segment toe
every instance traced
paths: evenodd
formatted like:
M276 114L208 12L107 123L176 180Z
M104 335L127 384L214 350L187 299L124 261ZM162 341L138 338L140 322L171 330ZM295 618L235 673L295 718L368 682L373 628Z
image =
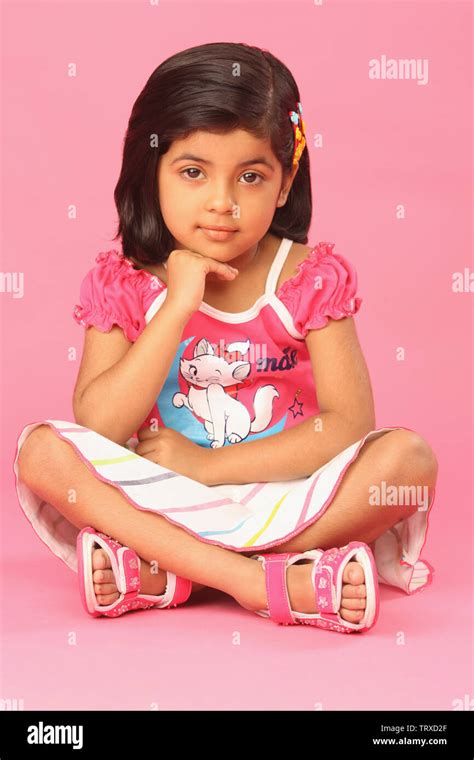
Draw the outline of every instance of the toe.
M117 589L114 573L111 568L111 564L109 556L102 548L96 548L92 554L92 560L94 591L96 598L98 604L103 606L111 604L117 600L120 595Z
M103 605L107 605L112 603L117 600L119 596L118 592L115 593L106 595L102 594L98 596L97 595L97 600L98 604Z
M342 599L339 613L342 618L347 621L356 624L361 622L365 613L366 603L366 590L364 569L360 563L351 560L347 563L343 573Z
M344 569L343 576L343 582L348 584L359 585L364 583L365 577L363 568L361 564L352 560L349 561Z
M342 588L342 596L344 599L349 598L349 599L360 598L366 598L366 588L365 584L357 585L348 584L344 584Z
M359 623L362 619L365 611L357 611L347 610L341 607L340 613L341 617L349 622L355 623Z
M108 554L102 549L97 549L93 551L92 558L92 566L93 570L100 570L112 567Z
M109 583L103 583L99 584L94 584L94 589L96 596L117 593L117 588L115 584Z
M345 598L341 607L341 609L348 610L353 611L351 610L356 610L365 609L366 605L366 598L361 598L357 599L357 598L352 599L348 598Z
M95 583L111 583L115 582L115 577L113 571L110 569L103 570L95 570L93 573L93 579Z

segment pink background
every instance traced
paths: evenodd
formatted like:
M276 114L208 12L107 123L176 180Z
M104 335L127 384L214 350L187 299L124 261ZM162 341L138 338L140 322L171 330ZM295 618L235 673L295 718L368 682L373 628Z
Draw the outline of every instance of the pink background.
M270 709L313 710L319 702L324 710L407 709L451 710L455 699L472 698L472 293L452 293L452 273L473 267L470 219L471 155L471 3L462 2L333 2L190 3L162 1L155 7L143 2L3 2L3 123L2 272L24 272L24 297L1 293L4 327L2 337L2 617L3 667L0 698L23 699L25 709L154 709ZM211 41L247 42L270 50L290 67L299 85L311 154L314 213L309 242L329 241L356 266L363 304L355 322L371 373L377 407L377 426L408 426L429 440L441 465L424 556L435 568L434 584L413 597L381 585L381 612L377 626L365 635L343 636L303 626L281 627L248 612L222 593L207 591L174 611L128 614L117 620L88 618L81 606L76 577L38 538L18 506L12 467L17 438L25 424L47 418L73 420L71 401L84 335L72 318L81 280L99 251L111 249L116 220L113 192L119 173L122 143L132 104L152 71L162 60L181 49ZM419 86L415 80L369 80L368 60L381 57L429 59L429 84ZM77 220L67 220L68 204L77 204ZM405 204L406 219L395 218L396 204ZM315 148L311 137L321 132L325 147ZM66 76L70 61L78 65L77 78ZM396 347L405 347L406 360L396 361ZM77 634L77 646L67 645L70 631ZM241 632L241 645L232 645L234 631ZM405 633L405 646L396 645L399 632Z

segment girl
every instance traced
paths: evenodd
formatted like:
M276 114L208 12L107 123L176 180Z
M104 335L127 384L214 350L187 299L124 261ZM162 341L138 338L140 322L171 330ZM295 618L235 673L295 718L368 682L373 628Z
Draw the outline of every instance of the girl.
M307 247L311 210L310 166L299 92L290 70L267 51L243 44L212 43L185 50L164 61L152 74L134 105L124 143L122 170L115 191L122 249L101 252L83 282L73 318L86 328L84 350L73 399L75 421L50 420L28 424L19 435L14 468L20 505L40 537L77 574L84 608L93 616L118 616L130 610L175 607L203 588L211 587L232 595L242 607L282 624L304 623L344 633L369 630L378 619L379 581L413 593L431 583L433 568L420 558L435 490L437 461L428 443L408 428L376 428L371 385L352 318L361 305L354 267L326 241Z

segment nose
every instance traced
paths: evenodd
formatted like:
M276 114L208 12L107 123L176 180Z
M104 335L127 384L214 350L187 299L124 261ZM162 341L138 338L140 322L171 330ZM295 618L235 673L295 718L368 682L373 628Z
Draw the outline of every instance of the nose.
M223 180L210 183L209 190L205 206L207 212L213 211L220 214L227 214L233 211L237 203L229 184Z

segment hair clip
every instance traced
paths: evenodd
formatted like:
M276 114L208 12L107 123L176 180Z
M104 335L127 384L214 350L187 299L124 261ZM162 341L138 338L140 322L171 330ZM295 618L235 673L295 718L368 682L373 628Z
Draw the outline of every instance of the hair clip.
M305 130L305 123L302 117L303 111L301 103L297 102L297 111L288 111L293 126L294 136L294 143L293 166L298 165L300 157L306 145Z

